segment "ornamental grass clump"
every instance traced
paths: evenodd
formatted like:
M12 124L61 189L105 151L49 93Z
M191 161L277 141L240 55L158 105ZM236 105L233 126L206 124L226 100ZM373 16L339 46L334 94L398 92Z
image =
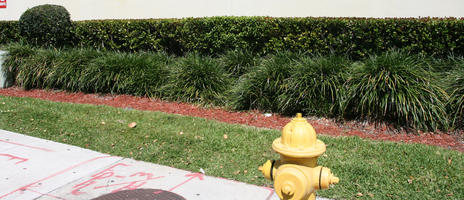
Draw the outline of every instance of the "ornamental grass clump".
M283 112L289 114L293 114L297 112L302 112L310 115L329 116L336 116L340 111L340 105L345 91L343 85L346 80L346 71L348 70L351 63L347 58L334 55L328 56L320 56L304 57L292 66L292 72L288 81L289 90L281 96L280 106Z
M345 116L354 117L371 121L386 122L405 127L426 130L447 129L448 125L447 114L445 108L445 104L447 97L447 93L437 85L433 75L429 72L423 69L420 57L411 55L403 51L389 51L378 56L371 56L362 63L357 64L346 84L348 91L347 100L344 106Z
M450 98L448 104L451 122L453 127L458 128L464 128L464 62L461 58L461 65L454 70L449 73L449 79L451 80L450 91Z
M8 46L9 55L7 58L7 65L10 66L10 71L14 72L16 76L15 80L17 85L26 89L39 88L62 89L73 91L81 91L82 83L78 81L81 77L82 70L94 59L103 55L105 53L90 49L72 49L68 50L56 49L47 49L33 48L27 45L21 44L12 44Z
M223 55L220 58L224 65L226 71L231 74L232 77L237 78L244 74L249 72L251 68L255 67L258 63L258 60L256 55L255 55L251 52L247 50L230 50L232 51L228 51Z
M83 88L86 83L82 83L81 79L83 78L83 71L91 62L97 58L105 55L105 53L97 50L85 48L84 49L76 48L75 49L63 50L46 50L49 51L58 51L57 56L53 58L54 60L49 61L50 65L48 67L48 73L44 81L44 87L48 88L61 89L71 91L87 91Z
M92 61L90 65L84 68L79 81L82 85L81 90L88 92L101 92L106 93L129 94L140 96L159 96L159 87L165 83L167 74L168 74L166 67L170 62L170 58L164 53L123 53L113 52L99 57Z
M46 88L46 78L50 75L51 67L59 56L58 51L41 49L36 49L34 53L29 56L22 58L18 58L21 60L16 62L12 70L15 71L15 84L26 89L41 88ZM23 53L27 53L28 49L24 49ZM15 59L12 54L9 59Z
M5 58L6 58L3 64L5 66L9 66L4 68L5 71L11 72L14 74L18 74L19 67L25 60L36 54L36 49L29 45L20 43L13 43L7 46L6 45L7 54Z
M274 55L271 55L261 61L260 65L254 68L248 73L241 77L234 91L233 107L238 110L259 109L259 110L275 112L281 112L280 101L281 101L280 96L288 91L288 83L287 79L293 74L291 67L295 61L305 55L300 53L286 52L279 52Z
M223 67L219 61L208 56L204 56L194 53L192 53L180 58L170 66L170 71L167 83L161 89L163 97L170 100L204 104L221 105L225 104L227 93L231 84L231 80L228 74L225 72Z

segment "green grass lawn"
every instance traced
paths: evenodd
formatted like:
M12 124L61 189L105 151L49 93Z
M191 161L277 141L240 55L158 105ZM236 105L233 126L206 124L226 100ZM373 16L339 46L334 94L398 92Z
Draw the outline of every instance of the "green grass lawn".
M264 179L257 167L269 159L277 159L279 155L271 151L271 142L281 135L279 131L223 123L206 119L153 112L121 109L104 106L84 105L52 102L28 98L0 97L0 129L7 130L78 146L109 154L137 159L193 171L203 168L207 175L227 178L258 185L271 185L270 181ZM341 199L365 198L378 199L464 199L464 157L463 153L432 146L375 141L352 137L331 137L319 135L319 139L323 140L327 146L327 152L319 158L319 164L331 168L333 173L341 179L340 183L331 189L317 192L319 196ZM133 121L138 125L133 129L126 126Z

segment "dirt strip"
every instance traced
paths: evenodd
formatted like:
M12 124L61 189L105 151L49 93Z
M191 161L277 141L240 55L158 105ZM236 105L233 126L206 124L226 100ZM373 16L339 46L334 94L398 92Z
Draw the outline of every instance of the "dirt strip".
M84 104L106 105L114 107L125 108L130 108L139 110L158 111L168 113L199 117L216 120L228 123L238 124L275 129L280 129L291 120L290 118L278 115L267 116L256 110L245 112L232 112L217 108L204 108L200 106L184 103L162 101L158 99L152 99L144 97L138 97L127 95L109 95L77 93L72 93L61 91L39 90L40 89L26 90L16 87L10 87L12 88L0 89L0 95L4 96L29 97L58 102L64 102ZM385 125L376 125L368 123L352 122L338 123L332 120L323 118L309 117L308 121L315 129L318 134L337 136L357 136L377 140L386 140L398 142L415 143L419 143L438 146L464 152L464 135L463 131L456 133L425 133L421 132L413 133L406 133L406 131L401 131L393 130Z

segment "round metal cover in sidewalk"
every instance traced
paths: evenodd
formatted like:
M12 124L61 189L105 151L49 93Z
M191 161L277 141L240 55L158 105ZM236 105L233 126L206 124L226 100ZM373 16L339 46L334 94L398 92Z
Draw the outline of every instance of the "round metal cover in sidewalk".
M113 193L106 194L96 198L92 199L93 200L186 200L185 198L175 193L158 189L136 189L134 190L125 190Z

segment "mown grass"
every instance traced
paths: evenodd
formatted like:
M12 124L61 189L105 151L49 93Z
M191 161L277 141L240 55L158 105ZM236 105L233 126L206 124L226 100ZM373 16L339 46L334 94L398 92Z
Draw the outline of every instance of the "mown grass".
M0 128L7 130L87 148L101 152L152 162L193 171L203 168L207 175L222 177L259 185L272 185L270 181L264 179L256 168L268 159L277 159L278 155L271 150L271 142L281 134L278 130L261 129L239 125L233 125L206 119L153 112L121 109L104 106L84 105L52 102L28 98L0 97ZM437 147L418 144L408 144L367 140L356 137L330 137L319 135L319 139L323 140L327 146L327 152L319 158L319 164L329 167L342 180L339 184L328 190L318 192L319 196L342 199L464 199L464 157L462 153ZM131 129L126 125L131 122L136 122L137 126Z

